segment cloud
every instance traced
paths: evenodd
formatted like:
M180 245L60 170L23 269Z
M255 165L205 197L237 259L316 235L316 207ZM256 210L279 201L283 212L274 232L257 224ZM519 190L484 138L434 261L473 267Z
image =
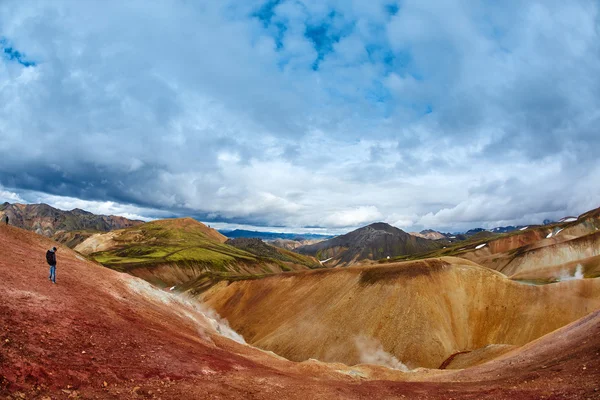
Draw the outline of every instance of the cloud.
M41 203L48 204L58 209L65 210L81 209L101 215L114 215L121 216L132 219L148 221L161 218L174 217L173 213L166 211L145 208L129 204L122 204L109 201L104 201L84 200L72 197L51 195L42 192L26 191L21 191L15 192L4 190L0 185L0 201L7 201L13 203Z
M596 158L600 148L600 52L598 3L586 0L545 3L424 1L249 1L150 3L142 1L92 3L59 1L30 3L8 0L0 3L0 137L0 184L13 193L43 193L59 204L63 197L94 207L152 218L168 215L190 215L211 223L251 226L349 228L379 219L413 230L425 227L450 230L519 222L529 224L598 207L595 183L600 176Z
M21 203L25 201L23 198L16 193L5 189L1 186L0 187L0 202Z
M356 226L376 221L384 217L375 206L364 206L353 209L344 210L335 212L325 219L325 226L338 227Z

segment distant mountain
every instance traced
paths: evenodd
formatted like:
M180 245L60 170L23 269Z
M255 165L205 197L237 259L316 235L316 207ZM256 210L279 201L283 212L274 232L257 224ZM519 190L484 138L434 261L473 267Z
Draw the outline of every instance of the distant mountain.
M504 227L498 227L487 230L483 228L477 228L471 229L465 232L457 233L444 233L430 229L423 230L420 232L410 232L411 235L422 238L433 240L446 240L451 242L467 240L475 236L483 238L491 236L491 234L495 234L506 233L525 228L528 226L506 226Z
M142 224L144 221L132 220L118 216L97 215L80 209L65 211L54 208L46 204L13 204L6 202L0 206L0 218L4 221L5 216L8 216L10 225L16 226L60 241L64 243L74 243L88 237L95 232L107 232L113 230L126 228Z
M493 234L499 234L512 232L518 230L525 230L529 226L505 226L503 227L496 227L491 229L477 228L471 229L465 232L449 233L442 234L447 238L452 241L462 241L473 238L475 236L482 238L489 237Z
M427 239L434 240L447 239L447 235L437 231L429 229L425 229L427 230L423 230L420 232L410 232L411 235Z
M291 251L268 244L257 238L236 238L234 239L228 239L225 244L229 245L248 252L257 256L280 261L284 263L290 263L304 265L311 268L317 268L321 266L319 262L314 257L298 254Z
M485 232L486 230L487 229L479 228L473 228L475 229L471 229L465 232L464 231L464 235L468 236L472 236L481 232Z
M491 232L496 233L506 233L518 230L523 230L526 228L528 228L528 226L506 226L504 227L497 227L490 230Z
M286 239L282 239L278 238L273 240L265 240L265 242L273 246L289 250L294 250L302 246L314 244L322 241L326 239L305 239L299 238L298 240Z
M225 236L229 238L257 238L263 240L271 240L282 239L298 241L310 240L319 239L327 239L332 237L331 235L327 235L313 234L308 233L304 234L290 233L264 232L237 229L232 231L223 230L219 231Z
M376 260L388 257L421 253L439 248L441 244L435 241L414 236L388 224L379 222L363 227L344 235L339 236L314 244L301 247L295 250L301 254L314 255L321 261L328 260L326 265L330 266L337 265L350 265L363 260Z

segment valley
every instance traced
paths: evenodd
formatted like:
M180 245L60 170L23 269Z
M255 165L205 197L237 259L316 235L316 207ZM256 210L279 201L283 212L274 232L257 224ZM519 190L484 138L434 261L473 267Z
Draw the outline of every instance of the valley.
M214 393L237 397L254 393L257 398L299 398L303 390L313 398L362 398L372 392L387 398L484 398L534 398L545 397L594 398L600 377L600 302L598 209L573 220L499 233L478 232L461 241L419 238L384 224L373 224L342 236L299 247L296 252L273 246L257 238L229 239L213 229L190 218L160 220L105 232L95 232L81 240L59 245L58 286L48 285L41 260L52 239L11 226L0 226L0 268L7 278L1 292L6 305L2 310L1 390L33 397L55 393L124 398L193 398ZM498 391L498 378L513 389Z

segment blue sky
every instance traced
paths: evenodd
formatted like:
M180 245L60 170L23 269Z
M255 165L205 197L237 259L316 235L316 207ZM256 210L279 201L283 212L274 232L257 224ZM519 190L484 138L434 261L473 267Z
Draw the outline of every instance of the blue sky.
M217 227L235 226L340 232L378 220L409 230L428 228L451 230L535 223L600 207L600 165L596 158L600 148L600 22L598 1L382 1L378 0L169 2L31 1L4 0L0 8L0 200L35 202L148 218L188 214Z

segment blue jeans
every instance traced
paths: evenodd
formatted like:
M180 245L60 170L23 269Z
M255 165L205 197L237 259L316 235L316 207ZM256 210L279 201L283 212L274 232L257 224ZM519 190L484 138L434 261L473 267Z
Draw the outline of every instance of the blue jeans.
M50 268L50 274L49 279L52 280L53 283L55 283L56 279L56 265L51 265Z

